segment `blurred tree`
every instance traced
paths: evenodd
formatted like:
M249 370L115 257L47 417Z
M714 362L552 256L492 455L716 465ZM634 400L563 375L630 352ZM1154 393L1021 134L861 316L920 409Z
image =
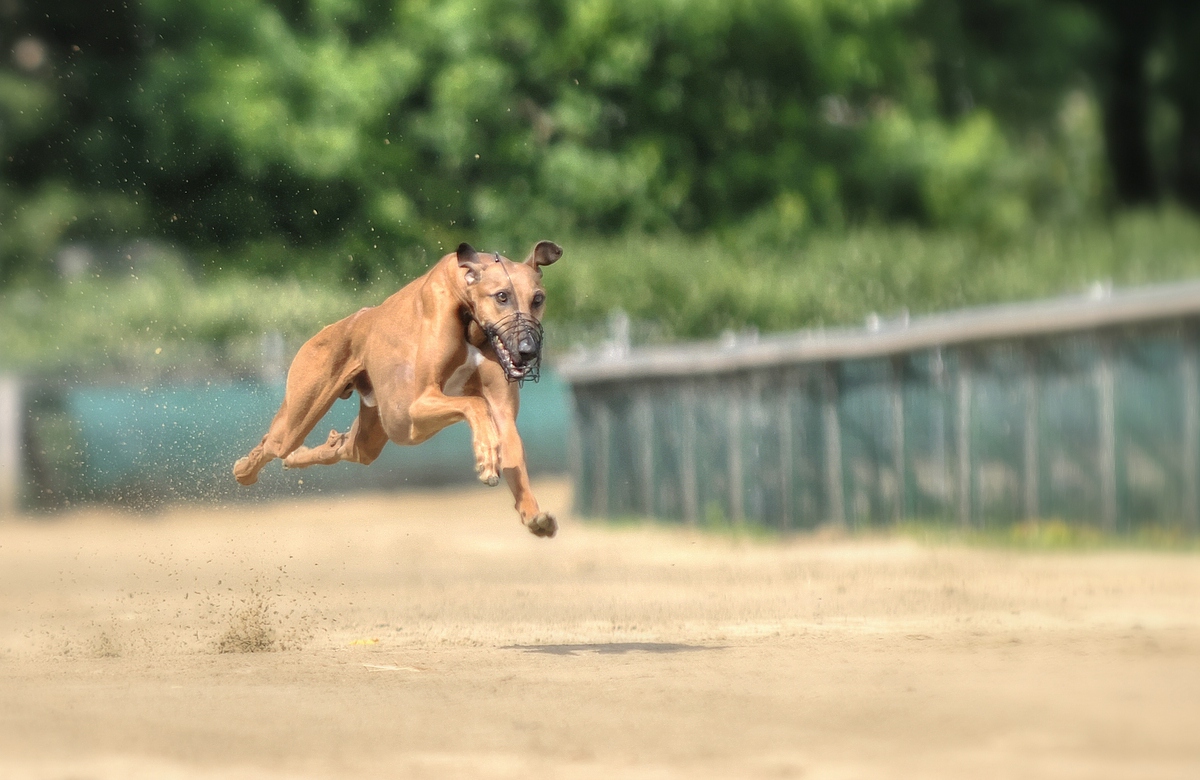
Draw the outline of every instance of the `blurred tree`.
M978 107L986 107L1004 122L1025 127L1041 127L1060 107L1064 91L1081 86L1081 76L1094 58L1093 50L1101 32L1095 16L1077 2L1045 2L1041 0L925 0L915 13L912 36L929 40L932 69L938 84L939 110L948 119L969 114Z
M1133 4L1122 0L1087 0L1104 26L1105 43L1092 68L1103 102L1107 154L1117 196L1122 203L1135 204L1156 201L1167 193L1196 208L1200 208L1200 90L1196 86L1200 81L1200 5L1192 0L1151 0Z
M0 5L0 45L10 54L6 68L0 69L0 176L0 283L10 280L21 267L51 258L63 242L79 236L104 237L142 228L139 200L145 195L135 182L130 182L130 160L138 150L123 103L135 76L140 53L136 26L130 10L89 3L66 3L49 14L38 4L8 0Z
M1200 4L1189 0L1174 0L1169 4L1167 29L1169 34L1166 44L1170 59L1170 72L1165 78L1165 90L1178 113L1178 135L1175 158L1170 167L1174 169L1173 187L1178 197L1193 209L1200 210Z
M1110 41L1104 68L1100 75L1104 107L1104 123L1108 157L1117 194L1122 202L1136 204L1155 200L1157 193L1149 143L1150 93L1147 75L1147 60L1162 22L1165 3L1161 0L1131 4L1122 0L1091 0L1105 22Z
M0 0L0 43L10 55L0 73L0 283L50 272L50 260L75 241L102 250L144 235L177 245L208 270L318 274L352 284L417 269L433 253L468 236L517 251L533 237L570 232L727 231L757 242L791 242L809 230L885 219L1011 235L1037 220L1096 212L1105 192L1095 161L1102 153L1086 73L1098 74L1115 189L1128 201L1156 191L1151 113L1164 100L1177 119L1168 178L1180 193L1200 192L1200 106L1185 77L1197 67L1185 30L1195 30L1197 14L1181 0L1155 0L1147 33L1112 0L1048 3L1029 0L261 0L136 0L114 5L84 0ZM1147 56L1162 58L1161 76L1147 76Z

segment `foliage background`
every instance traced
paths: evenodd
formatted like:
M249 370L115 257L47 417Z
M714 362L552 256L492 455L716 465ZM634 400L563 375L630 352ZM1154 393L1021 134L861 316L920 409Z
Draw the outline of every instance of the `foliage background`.
M1200 9L1181 0L813 0L134 0L123 3L2 1L0 42L9 55L0 71L0 312L8 365L54 364L50 343L65 362L111 364L179 340L219 360L250 352L254 333L279 328L291 338L384 295L463 239L517 256L543 236L567 246L566 261L548 273L554 318L566 333L584 333L619 307L635 316L646 339L710 335L726 328L782 328L856 321L869 311L921 310L1077 289L1099 277L1125 284L1200 272L1200 235L1190 211L1200 202L1200 65Z

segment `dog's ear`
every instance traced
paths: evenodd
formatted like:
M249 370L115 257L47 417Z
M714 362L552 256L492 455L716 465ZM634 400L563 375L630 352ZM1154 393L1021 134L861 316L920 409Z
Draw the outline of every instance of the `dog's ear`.
M482 277L482 264L475 249L465 242L459 245L456 251L458 266L466 271L465 278L468 285L478 282Z
M526 264L531 266L540 273L540 267L550 265L557 261L562 255L562 248L558 245L551 241L543 240L536 244L525 262Z

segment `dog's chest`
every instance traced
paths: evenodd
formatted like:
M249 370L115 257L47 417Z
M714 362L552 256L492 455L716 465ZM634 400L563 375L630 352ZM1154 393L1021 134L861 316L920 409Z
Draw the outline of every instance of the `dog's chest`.
M484 359L481 351L468 343L466 359L463 364L456 368L443 386L443 393L448 396L461 396L466 383L477 371Z

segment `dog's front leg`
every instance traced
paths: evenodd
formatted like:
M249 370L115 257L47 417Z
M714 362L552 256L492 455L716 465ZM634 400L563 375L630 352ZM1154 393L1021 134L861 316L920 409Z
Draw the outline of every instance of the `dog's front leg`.
M446 396L437 386L431 386L416 398L409 409L411 442L415 444L425 441L447 426L464 419L471 427L477 473L480 480L490 486L499 484L500 451L500 438L484 399L476 396Z
M515 500L515 507L523 524L534 534L541 537L553 537L557 530L557 522L554 515L541 511L530 484L523 446L516 423L519 406L519 393L517 386L509 384L500 377L489 377L492 381L484 383L484 395L489 405L500 436L501 456L501 467L507 484Z
M515 506L523 522L534 535L545 537L553 537L557 530L557 522L553 515L540 511L538 503L531 489L521 440L516 427L514 418L510 417L500 421L500 432L502 467L505 480L511 491L515 500Z

